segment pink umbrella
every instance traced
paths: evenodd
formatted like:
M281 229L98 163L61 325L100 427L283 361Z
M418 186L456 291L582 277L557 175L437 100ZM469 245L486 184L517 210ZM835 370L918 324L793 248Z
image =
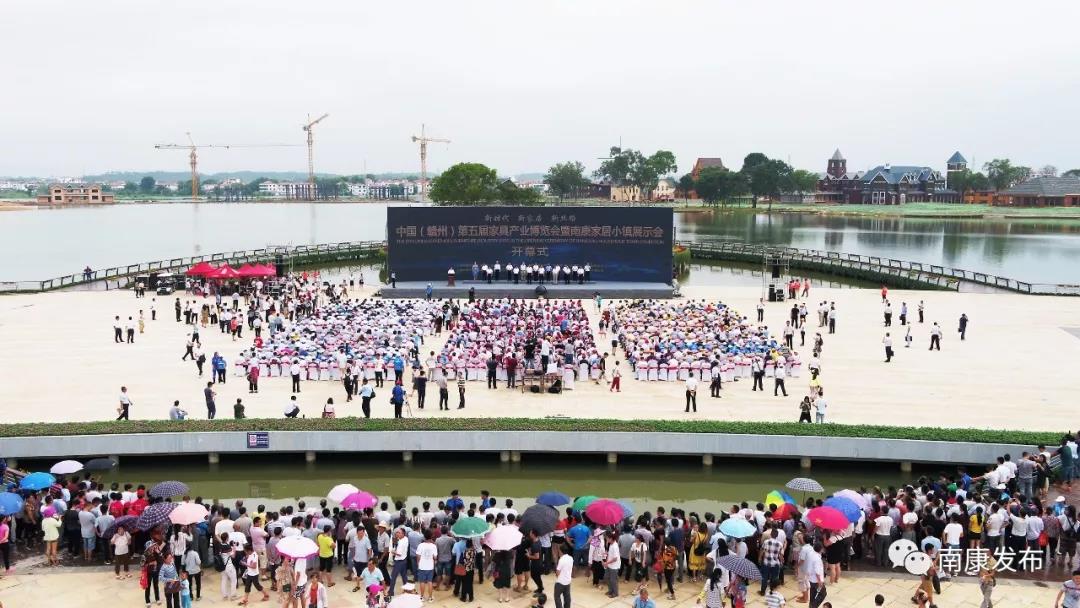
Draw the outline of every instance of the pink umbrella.
M171 522L175 524L186 525L199 523L205 520L208 514L207 509L201 505L196 503L182 503L169 513L169 518Z
M594 522L601 525L613 525L623 520L625 516L622 506L616 501L609 499L599 499L589 504L585 510L585 514Z
M850 523L845 515L840 511L832 507L824 506L812 509L807 513L807 517L815 526L830 530L844 530Z
M368 492L360 491L349 495L342 499L340 503L343 509L352 510L363 510L374 506L378 503L378 498Z
M484 537L484 544L493 550L498 551L509 550L517 547L522 543L523 535L516 525L503 525L497 527Z

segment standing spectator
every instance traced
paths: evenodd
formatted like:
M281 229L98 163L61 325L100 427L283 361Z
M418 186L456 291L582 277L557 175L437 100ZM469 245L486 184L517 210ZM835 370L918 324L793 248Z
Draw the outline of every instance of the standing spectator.
M214 382L208 382L203 391L207 410L207 418L212 421L216 416L216 406L215 399L216 393L212 387Z

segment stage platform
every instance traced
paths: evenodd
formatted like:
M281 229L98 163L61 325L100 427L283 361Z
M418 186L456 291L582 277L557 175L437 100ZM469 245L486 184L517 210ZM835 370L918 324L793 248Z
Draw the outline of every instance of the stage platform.
M598 291L604 299L665 299L673 297L672 286L661 283L608 282L593 282L581 284L543 284L547 291L544 297L551 299L592 299ZM457 281L454 287L447 286L445 280L438 283L431 281L434 298L468 298L469 287L474 287L477 299L509 298L518 299L537 299L536 284L496 282L489 284L485 282ZM385 298L423 298L426 294L427 282L412 281L408 282L398 281L396 289L386 285L381 288L379 295Z

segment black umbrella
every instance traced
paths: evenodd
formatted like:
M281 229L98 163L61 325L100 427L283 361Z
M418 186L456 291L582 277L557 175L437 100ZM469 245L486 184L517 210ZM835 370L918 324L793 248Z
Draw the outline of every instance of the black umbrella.
M538 534L542 535L550 533L555 529L559 516L558 511L554 508L550 506L541 504L536 504L526 509L522 514L520 518L520 528L523 534L527 534L530 530L535 530Z
M107 471L117 466L118 462L110 458L98 458L87 461L84 465L83 470L86 471Z
M149 492L150 496L157 498L171 498L185 495L189 493L189 489L187 485L178 481L164 481L151 488Z
M103 539L107 540L111 539L120 528L120 527L124 527L130 531L136 530L136 528L138 517L130 515L125 515L115 519L113 523L106 529L102 535Z
M169 517L172 510L176 508L177 503L162 502L164 503L156 503L146 508L138 518L136 525L137 529L143 531L149 530L163 524L167 524L171 523Z

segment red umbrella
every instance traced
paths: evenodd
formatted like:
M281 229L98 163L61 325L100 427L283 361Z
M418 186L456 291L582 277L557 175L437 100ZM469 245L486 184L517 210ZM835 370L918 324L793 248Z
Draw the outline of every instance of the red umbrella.
M193 266L184 273L188 276L204 276L216 270L214 266L208 262L202 261Z
M224 264L205 276L210 279L221 280L239 278L239 273L227 264Z
M601 525L613 525L618 523L623 520L625 516L622 506L616 501L609 499L598 499L589 504L585 510L585 514L594 522Z
M826 506L822 506L810 510L807 514L808 518L815 526L830 530L843 530L848 527L849 523L848 518L840 511L832 507Z
M785 503L781 505L772 513L773 519L783 521L794 518L798 515L798 510L796 506L790 503Z

